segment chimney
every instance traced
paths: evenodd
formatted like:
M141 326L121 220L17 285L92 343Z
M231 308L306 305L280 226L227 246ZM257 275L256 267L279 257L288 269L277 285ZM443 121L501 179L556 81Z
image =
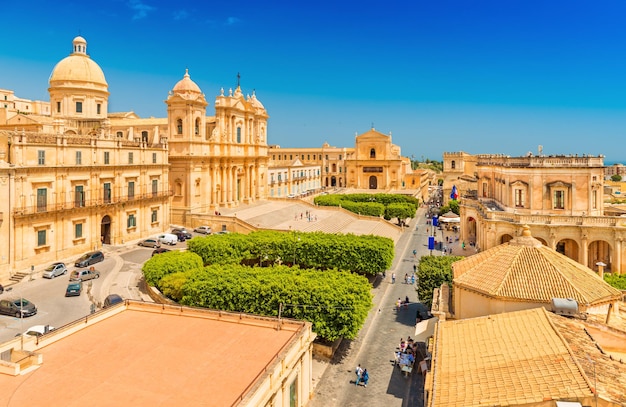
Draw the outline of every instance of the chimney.
M598 274L603 280L604 271L604 267L606 267L606 264L602 262L598 262L597 261L596 266L598 266Z

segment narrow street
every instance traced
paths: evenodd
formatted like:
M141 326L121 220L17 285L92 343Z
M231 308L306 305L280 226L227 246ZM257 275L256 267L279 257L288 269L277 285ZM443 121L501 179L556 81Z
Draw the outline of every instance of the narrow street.
M416 317L418 307L415 286L404 282L405 273L410 276L413 272L413 266L421 256L430 254L427 245L426 207L421 207L413 220L396 245L396 255L391 268L387 273L386 278L374 285L374 306L357 338L352 341L344 341L333 359L327 366L314 392L314 396L309 405L313 407L376 405L390 407L423 407L423 377L417 370L408 376L404 376L398 367L394 367L393 360L394 352L401 339L414 336ZM368 370L370 378L367 388L355 385L355 369L358 363ZM395 304L398 298L404 300L407 295L410 301L408 308L397 310ZM396 273L396 282L392 285L391 278L392 273ZM440 255L439 251L433 251L433 255Z

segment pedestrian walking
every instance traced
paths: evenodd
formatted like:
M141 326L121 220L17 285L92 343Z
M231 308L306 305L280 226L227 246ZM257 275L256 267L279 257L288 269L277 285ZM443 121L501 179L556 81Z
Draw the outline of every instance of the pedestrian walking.
M358 385L361 379L363 373L363 369L362 369L360 364L359 363L355 370L356 378L355 385Z
M396 283L395 282L396 277L395 273L392 273L392 284Z
M362 374L362 380L364 384L364 387L367 387L368 382L369 378L369 374L367 370L368 369L364 369L363 373Z
M408 284L408 275L409 274L405 273L405 277L404 278L405 284Z
M404 305L405 309L408 309L408 305L410 301L409 302L409 297L407 296L406 295Z
M397 299L396 304L397 310L400 310L401 309L402 301L399 297L398 300Z

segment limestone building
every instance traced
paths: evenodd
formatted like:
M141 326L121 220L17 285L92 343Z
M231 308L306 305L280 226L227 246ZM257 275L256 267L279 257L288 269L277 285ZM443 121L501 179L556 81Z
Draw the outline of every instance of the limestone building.
M73 40L72 52L54 67L49 79L50 115L34 114L11 108L0 108L0 194L5 197L0 203L0 281L6 281L14 272L81 254L107 244L116 244L163 230L169 223L169 194L167 137L134 138L127 131L123 137L118 137L107 116L108 86L102 69L87 55L87 43L81 36Z
M0 191L7 199L0 201L0 238L7 243L0 246L0 282L6 280L18 271L79 255L103 244L120 244L166 230L172 224L192 226L194 217L208 216L222 208L252 202L267 196L267 112L255 94L244 96L238 82L236 90L221 91L215 100L215 115L207 116L207 98L187 72L168 94L166 99L167 117L142 119L133 112L108 112L109 91L104 72L87 52L87 41L80 36L73 40L71 53L54 67L49 82L50 102L29 101L15 97L12 91L0 90Z
M599 263L607 271L620 273L626 270L626 262L623 242L626 237L626 217L606 216L603 198L604 166L602 156L535 156L513 157L501 155L472 155L460 153L444 153L444 199L449 199L451 190L455 185L460 195L461 221L461 239L466 242L475 242L477 248L485 250L510 240L518 234L519 225L528 224L533 236L549 247L594 270L598 270Z
M622 293L608 284L590 269L544 245L538 240L532 237L528 226L524 226L522 233L508 242L463 259L452 264L453 276L453 305L450 310L455 320L541 307L553 311L553 299L570 299L576 301L578 313L597 315L601 320L610 320L612 316L619 314L619 302L622 298Z
M122 405L146 406L155 405L269 407L304 407L313 395L312 354L315 335L309 322L126 300L121 303L56 329L41 337L16 338L0 345L3 360L0 366L0 403L5 406L20 405L82 405L99 406Z
M372 128L368 131L355 137L355 147L334 147L326 143L320 148L282 148L278 146L271 146L269 151L270 157L270 166L280 166L297 158L303 163L317 165L321 167L321 184L323 188L341 188L389 191L410 193L421 198L426 198L428 193L428 185L433 184L433 173L423 170L412 170L410 158L401 156L400 147L392 143L391 136L379 132Z

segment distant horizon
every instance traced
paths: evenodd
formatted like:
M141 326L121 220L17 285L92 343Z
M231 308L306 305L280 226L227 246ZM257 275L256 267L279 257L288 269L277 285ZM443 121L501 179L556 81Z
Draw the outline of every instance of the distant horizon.
M382 3L366 0L358 4L323 0L313 3L273 2L269 4L243 0L234 7L228 3L208 3L186 0L170 4L151 0L113 0L88 6L32 0L27 11L16 1L3 5L3 30L19 39L0 42L0 88L13 90L19 98L49 101L47 80L55 65L71 52L71 40L79 34L87 40L89 56L102 68L109 85L109 112L133 111L141 117L166 117L165 98L186 71L208 97L207 115L212 115L214 101L221 88L236 88L240 72L243 95L255 93L268 112L268 143L287 147L354 146L354 136L373 128L391 136L403 156L441 160L444 151L463 151L473 154L502 154L520 157L542 145L545 155L604 155L607 162L624 162L626 143L616 143L626 138L626 27L623 23L626 2L611 1L595 4L583 2L522 0L472 2L458 1Z

